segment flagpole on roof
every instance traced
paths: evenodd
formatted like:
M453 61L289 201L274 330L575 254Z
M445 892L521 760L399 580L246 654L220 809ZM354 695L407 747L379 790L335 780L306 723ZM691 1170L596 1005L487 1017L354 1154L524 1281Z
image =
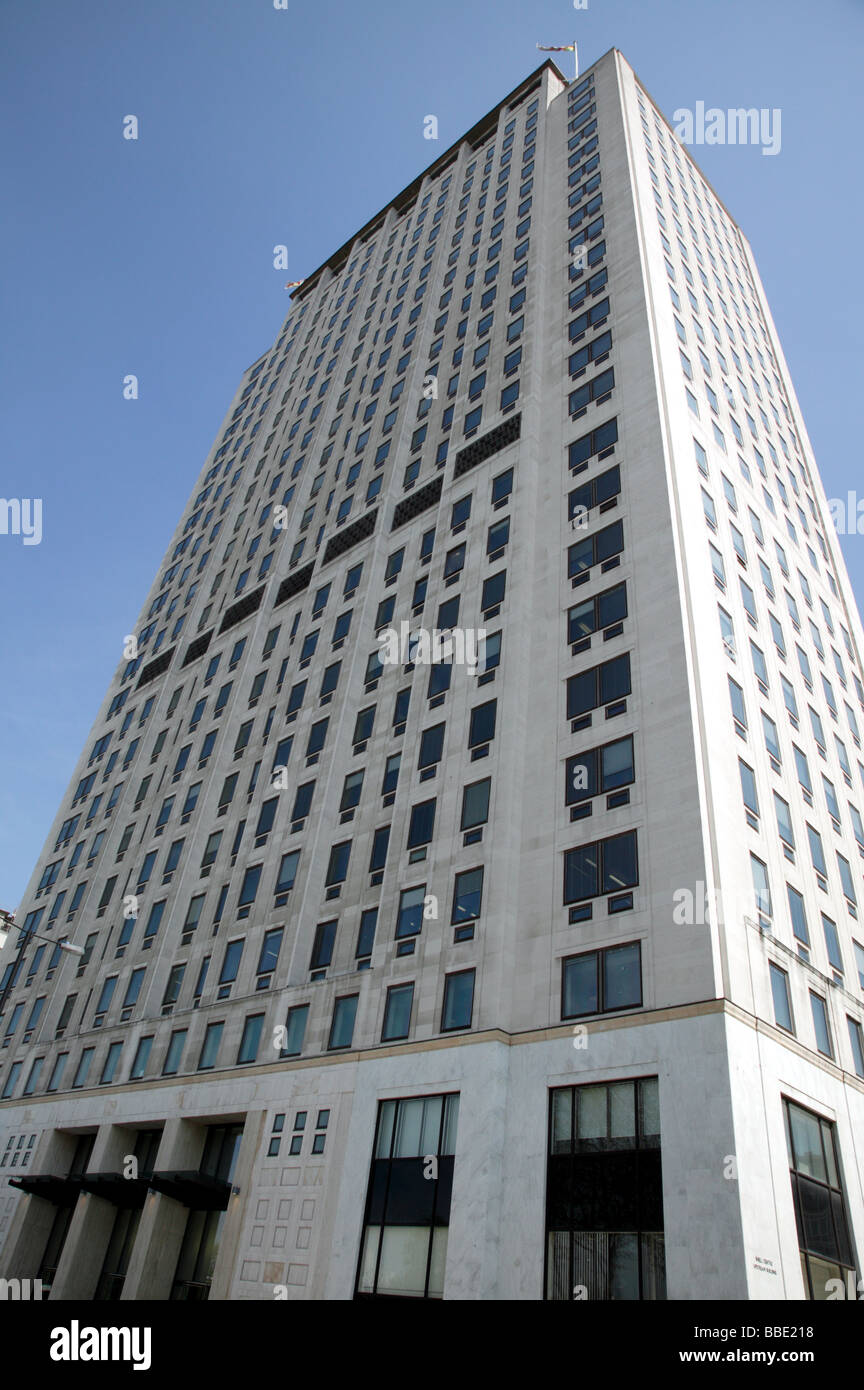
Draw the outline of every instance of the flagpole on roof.
M554 52L559 52L572 51L574 55L574 82L578 77L579 73L578 66L578 53L577 44L575 41L569 45L552 46L536 45L537 49L541 51Z

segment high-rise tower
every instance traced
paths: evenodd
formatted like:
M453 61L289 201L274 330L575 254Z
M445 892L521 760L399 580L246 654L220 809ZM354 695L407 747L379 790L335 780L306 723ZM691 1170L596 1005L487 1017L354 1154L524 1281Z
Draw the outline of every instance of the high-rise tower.
M23 936L6 944L0 1093L0 1274L42 1280L53 1299L443 1297L449 1299L820 1299L861 1267L864 1100L864 932L858 920L864 850L863 632L804 427L749 245L620 54L613 49L573 84L546 62L301 284L277 344L246 372L140 614L136 655L117 670L22 904ZM435 632L452 632L450 659L436 661Z

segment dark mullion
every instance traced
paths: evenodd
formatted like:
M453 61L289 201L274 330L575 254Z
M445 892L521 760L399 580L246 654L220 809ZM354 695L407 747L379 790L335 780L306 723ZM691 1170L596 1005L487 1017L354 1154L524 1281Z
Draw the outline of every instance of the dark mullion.
M398 1127L400 1102L396 1101L394 1109L393 1122L387 1164L385 1189L379 1231L375 1270L372 1293L375 1297L378 1292L378 1283L383 1243L383 1235L386 1224L387 1209L393 1158L393 1153ZM383 1111L379 1102L379 1114L375 1137L375 1148L373 1152L373 1165L377 1160L375 1156Z
M439 1124L439 1135L437 1144L436 1163L436 1176L434 1180L433 1200L428 1243L425 1281L424 1286L424 1299L429 1297L429 1284L435 1227L435 1214L437 1207L439 1180L437 1175L438 1167L438 1160L441 1156L447 1101L447 1097L442 1096L441 1113ZM421 1154L421 1164L424 1159ZM448 1241L449 1239L449 1226L448 1228Z

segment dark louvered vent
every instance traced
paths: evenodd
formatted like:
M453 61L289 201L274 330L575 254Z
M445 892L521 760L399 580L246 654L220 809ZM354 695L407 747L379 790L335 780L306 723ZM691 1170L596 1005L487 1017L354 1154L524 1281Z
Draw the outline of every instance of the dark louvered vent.
M377 508L363 516L359 520L332 537L328 542L325 548L322 563L326 563L342 554L372 534L376 525Z
M184 668L206 653L209 647L213 634L213 630L192 641L188 648L182 664Z
M274 607L279 605L307 588L310 584L314 568L314 561L285 578L282 582L276 596Z
M155 658L143 668L136 684L136 688L139 689L166 671L170 665L175 652L176 648L175 647Z
M262 585L255 591L243 597L226 610L219 629L220 635L257 610L260 605L266 585Z
M406 523L424 511L437 504L441 496L443 481L442 477L438 477L427 485L398 504L394 512L391 531Z
M511 417L479 439L464 448L457 454L454 469L454 479L461 476L472 468L519 439L521 434L521 413Z

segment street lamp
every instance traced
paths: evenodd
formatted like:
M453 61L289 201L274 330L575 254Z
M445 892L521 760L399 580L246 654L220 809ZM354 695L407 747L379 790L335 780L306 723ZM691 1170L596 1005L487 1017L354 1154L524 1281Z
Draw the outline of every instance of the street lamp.
M0 950L4 947L10 933L14 928L20 935L17 958L14 963L10 962L7 968L8 977L0 995L0 1016L2 1016L8 996L17 977L24 949L29 939L35 937L40 940L57 944L60 950L76 956L83 956L84 948L67 940L56 943L51 942L51 938L45 937L33 931L27 931L16 923L14 913L0 908Z

